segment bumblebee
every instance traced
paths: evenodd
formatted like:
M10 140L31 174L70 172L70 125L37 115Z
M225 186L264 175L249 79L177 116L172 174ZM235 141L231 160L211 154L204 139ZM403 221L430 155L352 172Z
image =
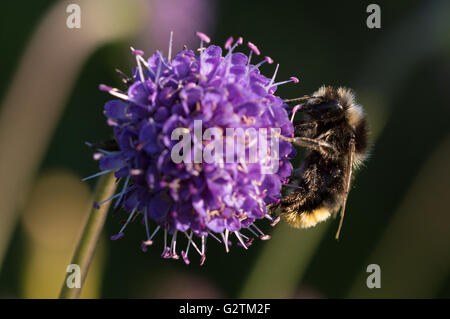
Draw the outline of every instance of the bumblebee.
M338 240L342 225L346 203L352 178L352 171L366 159L368 148L368 128L365 114L361 106L357 104L352 91L346 88L336 88L328 86L323 86L312 95L284 101L288 103L305 102L294 107L292 121L297 110L304 114L304 120L300 122L294 122L294 137L280 137L294 144L307 149L306 157L299 168L295 170L291 179L296 185L290 185L296 189L280 200L277 204L270 207L271 212L275 212L279 214L291 225L297 228L309 228L327 219L333 214L337 214L340 208L340 222L336 236Z

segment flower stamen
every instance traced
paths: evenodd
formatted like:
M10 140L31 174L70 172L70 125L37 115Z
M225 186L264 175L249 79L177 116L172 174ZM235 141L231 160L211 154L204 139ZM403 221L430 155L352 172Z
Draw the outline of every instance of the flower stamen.
M292 115L290 120L292 124L293 123L295 115L297 112L302 106L302 104L297 104L299 105L295 105L292 110Z
M285 84L292 82L297 83L299 82L299 79L295 77L292 77L288 80L287 80L279 82L272 84L271 88L272 87L274 87Z
M168 53L168 61L170 64L172 57L171 58L172 54L173 37L173 31L171 31L170 34L169 46Z
M130 47L133 54L134 55L136 56L136 62L138 66L139 74L141 82L144 82L145 80L143 70L141 64L141 60L138 58L143 55L143 51L141 50L136 50L132 47Z
M117 240L124 237L124 231L127 226L131 220L134 215L135 211L136 213L137 206L136 206L129 215L129 216L127 220L118 233L118 234L111 236L111 240Z
M123 196L126 192L126 190L128 186L129 181L131 177L129 174L125 180L122 190L119 194L120 194L120 196L118 200L116 201L113 209L116 209L121 201L123 197Z
M89 176L82 179L81 181L85 181L93 178L107 174L115 170L116 169L111 169L109 170L101 171L92 175Z
M201 42L200 40L200 49L203 49L203 43L208 43L206 44L210 43L210 38L204 33L200 32L196 32L197 37L200 38Z
M232 44L234 40L233 37L229 37L225 43L224 46L224 48L228 50L230 49Z
M272 237L270 235L266 234L265 234L254 224L249 227L249 228L252 227L260 234L259 238L262 240L268 240Z
M234 231L234 233L238 239L241 244L243 248L247 250L248 248L244 242L241 235L238 231Z
M222 243L222 241L210 231L209 230L208 234L220 243Z
M163 251L161 255L161 257L165 259L170 258L170 249L167 245L167 229L165 229L164 232L164 247Z
M273 84L277 74L279 68L279 64L277 64L273 75L268 86L267 85L266 89L270 89L272 87L272 83Z
M176 246L177 230L175 230L173 236L172 235L171 250L171 258L176 260L179 259L179 255L176 252Z
M189 235L185 232L183 232L188 239L192 244L192 245L199 254L201 257L202 253L198 247L195 243L192 237L193 233L191 230L190 235Z

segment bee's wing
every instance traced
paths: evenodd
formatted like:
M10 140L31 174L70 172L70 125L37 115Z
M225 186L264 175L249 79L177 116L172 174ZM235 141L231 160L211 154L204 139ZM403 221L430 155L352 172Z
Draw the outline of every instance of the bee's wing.
M342 204L340 212L340 217L341 215L339 226L336 235L336 239L339 239L340 232L342 227L344 216L346 204L347 199L350 187L354 157L355 149L355 141L353 137L351 138L349 145L349 154L347 163L345 169L345 184L344 195Z

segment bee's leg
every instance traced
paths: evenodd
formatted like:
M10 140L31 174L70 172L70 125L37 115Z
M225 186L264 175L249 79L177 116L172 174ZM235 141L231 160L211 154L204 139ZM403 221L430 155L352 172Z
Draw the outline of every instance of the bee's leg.
M336 151L334 147L332 145L325 141L318 139L313 139L305 137L298 137L290 138L284 137L282 136L281 138L297 146L303 147L315 150L325 155L334 154Z
M294 210L303 203L303 198L304 196L302 191L295 191L283 197L276 203L268 204L267 209L269 210L269 214L273 214L280 210L283 211L292 211Z
M316 129L317 125L317 123L313 122L299 122L301 123L294 124L294 136L297 137L303 137L307 135L310 135L310 132Z
M305 95L305 96L297 98L290 99L286 99L282 102L287 103L292 103L303 102L308 100L312 97L311 96Z

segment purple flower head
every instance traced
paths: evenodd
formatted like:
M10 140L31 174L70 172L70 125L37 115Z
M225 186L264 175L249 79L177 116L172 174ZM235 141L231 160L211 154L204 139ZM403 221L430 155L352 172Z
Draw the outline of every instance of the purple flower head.
M256 221L265 218L274 226L279 219L273 219L267 212L266 206L277 201L281 196L281 187L286 181L292 170L290 159L295 154L291 143L278 139L278 135L293 136L293 127L281 98L274 94L278 85L290 82L299 82L296 78L276 83L275 79L278 65L273 76L269 78L259 73L259 67L264 63L272 63L273 59L266 57L256 64L252 64L252 56L260 55L260 50L255 44L248 42L249 55L235 51L244 42L240 37L235 43L231 37L225 43L225 53L219 46L209 45L210 39L205 33L197 32L201 42L200 47L196 52L186 49L173 56L171 46L167 59L158 51L145 60L142 51L131 49L138 66L133 70L132 81L125 92L101 84L100 89L108 92L118 99L107 102L104 110L108 124L112 126L118 151L98 149L94 156L100 163L101 172L91 177L114 171L118 180L122 181L121 191L108 200L115 200L114 209L124 208L128 215L125 224L111 239L121 239L129 222L140 214L146 235L141 245L144 252L153 243L156 235L162 231L164 243L163 258L182 259L189 265L189 250L199 252L201 265L206 259L206 239L212 238L224 244L227 252L233 239L246 250L255 236L263 240L271 238L254 225ZM187 246L178 254L176 237L180 234L187 238ZM181 145L183 160L176 160L173 154L178 154ZM229 130L245 132L245 135L228 135ZM267 172L268 167L275 162L277 170ZM211 145L223 145L224 154ZM181 135L191 144L182 144L179 139ZM206 136L208 129L215 131L214 137ZM205 154L212 154L213 161L206 159ZM252 136L251 132L266 132ZM277 140L276 148L271 142ZM254 160L249 160L251 153Z

